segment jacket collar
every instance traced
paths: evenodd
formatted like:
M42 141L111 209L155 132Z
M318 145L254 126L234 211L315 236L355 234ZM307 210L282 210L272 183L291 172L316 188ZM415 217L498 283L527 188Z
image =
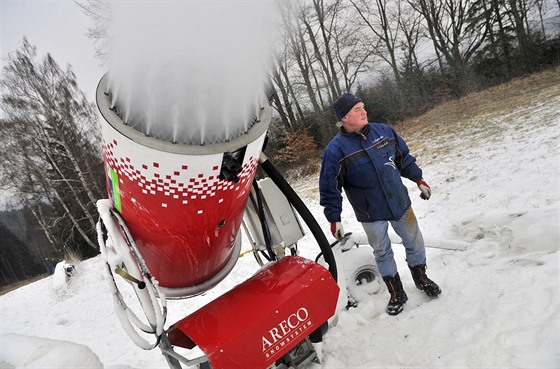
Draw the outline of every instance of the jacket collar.
M370 123L369 123L363 127L360 131L356 131L348 132L345 130L343 126L340 126L340 134L341 134L347 137L360 137L364 139L366 138L370 131L371 130Z

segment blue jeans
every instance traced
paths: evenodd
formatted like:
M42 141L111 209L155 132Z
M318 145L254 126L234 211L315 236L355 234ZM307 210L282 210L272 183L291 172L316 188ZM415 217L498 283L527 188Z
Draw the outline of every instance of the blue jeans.
M361 223L365 231L369 244L373 247L375 259L380 273L383 277L394 277L397 272L397 267L394 258L391 242L388 235L388 224L390 223L397 234L401 237L403 245L406 250L406 259L409 266L414 266L426 264L425 244L417 221L411 206L399 221L380 221L365 223Z

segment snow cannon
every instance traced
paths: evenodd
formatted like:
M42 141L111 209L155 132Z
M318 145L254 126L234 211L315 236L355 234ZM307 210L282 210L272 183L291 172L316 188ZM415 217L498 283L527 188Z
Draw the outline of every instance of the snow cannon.
M182 369L183 365L200 369L237 368L273 369L300 368L321 360L313 344L321 342L330 325L336 323L336 312L347 306L348 297L344 278L338 279L340 272L333 248L311 212L262 151L271 117L269 94L264 94L245 132L222 142L201 145L179 143L148 135L122 119L118 100L112 95L107 73L99 83L96 96L101 124L102 147L108 197L97 202L100 219L97 225L99 247L105 262L116 314L127 334L138 347L147 350L159 347L171 369ZM251 251L261 269L247 274L246 279L171 325L166 325L168 300L197 296L217 285L232 271L239 257ZM301 257L297 244L305 233L297 214L303 219L321 251L314 261ZM252 248L241 253L241 229ZM255 181L257 165L268 176ZM120 293L131 286L134 293ZM130 297L138 299L129 305Z
M171 299L193 296L204 292L216 285L230 272L236 263L241 245L239 232L246 204L271 117L271 107L265 95L257 115L245 133L226 142L203 145L178 144L149 136L133 128L122 120L117 109L112 104L112 93L109 89L108 73L98 84L96 97L101 125L102 147L108 193L114 207L125 223L146 268L157 281L161 292Z

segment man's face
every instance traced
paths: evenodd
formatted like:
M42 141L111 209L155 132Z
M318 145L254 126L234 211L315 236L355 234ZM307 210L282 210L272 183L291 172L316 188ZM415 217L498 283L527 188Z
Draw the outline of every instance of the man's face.
M353 107L341 121L346 131L350 132L355 131L360 131L368 122L367 113L362 102L359 102Z

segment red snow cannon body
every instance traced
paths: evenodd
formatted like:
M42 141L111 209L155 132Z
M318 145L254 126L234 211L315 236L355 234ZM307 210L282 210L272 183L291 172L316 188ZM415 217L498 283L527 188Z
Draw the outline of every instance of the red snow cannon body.
M124 219L150 273L156 278L163 293L170 298L188 297L204 292L221 281L234 267L240 251L240 237L239 233L244 211L270 120L271 110L268 101L263 101L259 116L245 134L221 143L205 145L192 145L176 144L147 136L124 123L113 107L106 74L102 79L97 90L97 101L100 115L102 138L102 146L108 192L115 208Z

